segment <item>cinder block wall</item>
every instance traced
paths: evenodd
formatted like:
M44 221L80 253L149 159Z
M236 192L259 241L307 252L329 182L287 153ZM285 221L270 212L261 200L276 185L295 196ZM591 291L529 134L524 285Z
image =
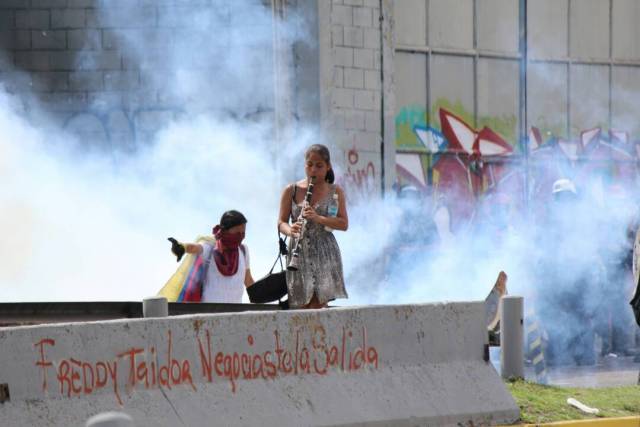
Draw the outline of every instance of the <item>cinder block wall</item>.
M344 150L345 177L347 182L367 193L378 193L381 188L381 179L384 173L385 187L389 190L395 171L394 123L393 118L394 104L393 89L393 33L392 2L385 0L333 0L319 3L320 13L321 67L321 106L327 130ZM381 153L384 149L384 163Z
M223 52L225 43L234 43L233 37L251 33L251 17L244 15L240 2L221 0L0 0L0 82L10 92L21 96L25 104L37 103L68 129L85 136L88 142L112 147L135 147L170 119L184 112L184 99L177 99L166 83L157 78L166 67L166 45L182 43L181 50L195 55L191 64L200 67L199 60L211 60L213 51ZM339 149L334 155L335 163L341 166L344 181L369 193L380 193L383 169L387 190L393 180L395 165L394 133L392 0L290 0L287 7L302 15L312 40L294 45L292 53L291 94L289 121L320 125L326 140ZM192 31L193 20L184 17L198 13L217 13L227 18L230 31L219 30L220 37L206 37ZM240 116L275 121L275 87L255 99L255 108ZM131 39L144 39L144 50L132 53L125 41ZM215 102L216 90L202 90L199 102ZM269 58L273 54L261 47L255 49L255 57ZM270 85L274 77L262 74L259 79ZM250 0L265 6L269 12L270 0ZM219 77L213 68L208 75ZM110 13L100 13L106 7Z
M26 104L36 103L67 128L87 135L93 142L123 145L133 145L146 138L169 118L182 113L184 99L176 99L172 91L158 82L158 72L166 68L166 46L172 43L183 43L183 50L210 60L212 46L216 44L219 50L222 40L200 40L190 27L194 23L184 18L186 14L220 12L233 26L231 7L224 2L213 0L0 0L0 82L6 90L21 97ZM145 40L144 51L132 53L131 46L124 47L124 40L128 37ZM270 114L273 105L261 98L255 109L261 115ZM202 99L215 98L215 93L203 93ZM103 8L108 8L108 13L100 13Z
M156 100L152 93L145 93L140 77L140 70L128 67L127 60L119 50L113 35L113 28L118 22L101 22L97 10L100 0L3 0L0 4L0 45L4 59L0 61L0 79L8 91L19 95L34 94L44 109L50 112L64 123L78 113L92 110L92 106L119 107L123 105L123 95L127 101L134 99L133 94L140 94L135 100L136 107L154 105ZM157 8L149 7L149 14L153 19L140 23L140 27L155 28L158 13Z

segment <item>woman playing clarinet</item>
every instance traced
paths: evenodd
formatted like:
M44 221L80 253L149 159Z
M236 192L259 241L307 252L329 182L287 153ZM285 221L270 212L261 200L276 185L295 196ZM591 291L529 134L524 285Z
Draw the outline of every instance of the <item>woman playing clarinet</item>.
M288 269L286 275L290 308L321 308L334 299L348 297L344 284L343 271L340 251L332 230L347 231L348 221L344 191L334 183L335 177L331 166L330 153L326 145L314 144L305 151L305 170L306 178L287 186L282 193L278 223L278 230L289 237L289 254L287 258ZM337 213L332 214L331 205L337 203Z

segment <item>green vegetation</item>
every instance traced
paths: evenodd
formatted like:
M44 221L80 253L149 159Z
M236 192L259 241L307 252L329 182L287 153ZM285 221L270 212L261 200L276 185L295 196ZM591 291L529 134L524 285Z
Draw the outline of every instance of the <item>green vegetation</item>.
M623 417L640 415L640 386L631 386L607 388L569 388L550 386L546 386L524 381L515 381L506 383L509 390L514 397L521 410L521 423L538 423L604 417ZM598 415L586 414L566 403L570 396L587 405L601 410Z

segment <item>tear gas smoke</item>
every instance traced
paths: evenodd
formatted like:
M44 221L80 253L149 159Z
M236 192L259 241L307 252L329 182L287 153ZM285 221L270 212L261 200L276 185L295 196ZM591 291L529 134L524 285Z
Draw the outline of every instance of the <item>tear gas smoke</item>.
M208 234L224 210L236 208L248 217L247 243L250 248L254 276L265 274L277 252L275 228L282 177L275 168L273 148L273 69L271 11L256 0L238 2L221 2L215 7L202 8L189 5L153 9L134 1L104 2L96 18L101 24L118 23L125 29L104 31L103 45L121 50L125 72L105 74L105 80L121 78L126 74L140 72L141 90L121 93L123 109L147 108L145 102L173 113L162 116L161 130L149 138L143 131L135 133L139 143L134 152L115 138L106 147L86 133L81 138L58 127L32 104L27 119L21 100L32 95L13 96L0 89L0 121L3 131L0 140L0 174L5 184L0 188L2 247L0 279L3 301L52 300L137 300L156 293L176 268L166 239L170 234L188 242L201 234ZM296 158L301 172L303 147L316 141L316 135L301 131L297 140L287 151L287 159ZM294 14L280 30L282 39L307 44ZM165 30L151 31L121 22L144 23L157 9ZM98 96L89 109L103 114L115 106ZM85 70L93 55L80 51L76 59Z
M182 109L147 144L138 146L134 154L119 150L116 157L98 150L63 149L69 146L90 147L91 141L76 141L64 131L52 132L50 124L22 118L14 96L0 94L0 180L0 233L0 281L3 301L52 300L138 300L156 293L176 268L166 237L172 235L184 241L209 232L224 210L238 209L248 217L247 241L251 254L253 276L257 278L266 273L277 253L276 222L282 184L303 177L303 148L322 139L313 126L299 130L295 141L273 153L273 57L263 54L272 43L271 12L253 2L228 2L222 16L182 10L176 16L193 23L193 30L184 40L179 32L168 34L167 49L160 58L144 31L126 30L116 34L131 61L143 69L142 79L154 88L163 87L158 99L173 102ZM550 296L579 298L596 313L609 286L625 286L622 280L613 284L614 268L594 268L604 263L603 251L613 255L624 251L627 224L636 216L635 191L615 197L602 190L602 180L577 182L580 201L566 206L548 204L528 215L516 202L480 209L470 223L452 231L451 207L429 196L410 199L363 197L355 188L347 186L350 230L336 234L342 251L349 300L335 304L370 304L415 303L442 300L477 300L485 298L501 269L509 274L509 292L541 301ZM310 43L294 17L286 31L288 41ZM126 9L106 9L102 19L112 19L112 13L144 13ZM594 316L588 319L590 327L601 321ZM567 322L566 328L585 328ZM333 158L339 158L336 147L332 147ZM200 41L202 49L189 48Z

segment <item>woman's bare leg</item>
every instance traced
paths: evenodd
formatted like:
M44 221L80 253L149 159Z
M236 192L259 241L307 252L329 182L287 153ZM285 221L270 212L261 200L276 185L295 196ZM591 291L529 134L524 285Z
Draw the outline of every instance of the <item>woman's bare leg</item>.
M304 308L313 309L324 308L328 305L325 303L320 303L315 293L314 294L310 301Z

